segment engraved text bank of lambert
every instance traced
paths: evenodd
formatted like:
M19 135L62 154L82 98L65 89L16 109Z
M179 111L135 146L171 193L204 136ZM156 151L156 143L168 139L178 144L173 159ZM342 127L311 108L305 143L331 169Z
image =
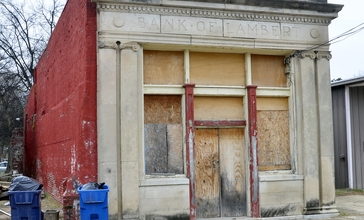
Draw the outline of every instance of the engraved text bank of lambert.
M233 20L225 19L203 18L192 17L170 16L147 14L120 13L114 16L110 16L110 20L103 21L113 23L113 29L124 32L140 32L149 33L172 34L210 36L222 37L239 38L270 39L296 41L318 42L325 41L327 37L327 26L322 26L290 23L255 21Z

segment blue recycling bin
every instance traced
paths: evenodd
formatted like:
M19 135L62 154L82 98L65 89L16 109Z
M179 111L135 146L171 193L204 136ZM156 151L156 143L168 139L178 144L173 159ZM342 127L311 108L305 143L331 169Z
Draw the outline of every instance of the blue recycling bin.
M41 207L41 190L37 190L33 191L9 191L10 202L11 210L11 219L14 220L41 220L42 218Z
M87 190L82 190L82 186L78 187L78 191L80 199L80 214L81 220L108 220L108 195L109 189L107 185L103 185L103 189Z

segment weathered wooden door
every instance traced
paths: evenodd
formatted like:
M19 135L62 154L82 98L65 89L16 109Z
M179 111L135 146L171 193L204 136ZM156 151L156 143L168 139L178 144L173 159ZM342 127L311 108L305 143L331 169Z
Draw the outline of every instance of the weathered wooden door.
M244 129L240 128L231 128L227 129L217 128L205 129L195 129L195 164L196 186L196 216L200 218L227 217L246 216L246 193L245 174L244 151L245 142L244 139Z

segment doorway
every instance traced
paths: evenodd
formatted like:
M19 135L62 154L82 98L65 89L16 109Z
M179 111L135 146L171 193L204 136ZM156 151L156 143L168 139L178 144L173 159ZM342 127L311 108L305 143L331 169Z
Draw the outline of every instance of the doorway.
M195 131L195 164L196 186L196 216L200 218L231 217L246 216L246 208L245 149L244 128L197 128Z

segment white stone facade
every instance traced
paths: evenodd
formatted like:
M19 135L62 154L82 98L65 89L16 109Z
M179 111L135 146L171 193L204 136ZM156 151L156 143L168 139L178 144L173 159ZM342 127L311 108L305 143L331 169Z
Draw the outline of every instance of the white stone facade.
M143 98L144 94L175 94L184 95L183 87L143 86L143 50L184 51L185 57L185 74L188 75L189 67L186 59L191 51L245 54L246 85L251 85L249 61L251 54L286 56L286 73L289 80L288 88L257 87L257 97L287 97L289 101L290 148L291 166L289 170L259 171L259 200L261 216L299 215L312 214L336 213L335 205L333 143L330 76L329 64L330 56L328 45L323 45L313 50L305 50L321 44L329 39L328 26L336 16L341 7L330 5L332 11L320 12L314 9L315 2L311 2L312 7L294 8L281 8L228 3L191 1L128 1L124 0L112 1L95 0L98 5L98 68L97 107L99 180L109 185L109 209L110 219L181 219L190 217L190 181L185 167L184 174L151 176L145 174ZM212 93L221 95L240 96L246 101L245 85L240 88L196 88L195 93L205 94ZM251 216L249 162L248 148L246 151L246 216Z

